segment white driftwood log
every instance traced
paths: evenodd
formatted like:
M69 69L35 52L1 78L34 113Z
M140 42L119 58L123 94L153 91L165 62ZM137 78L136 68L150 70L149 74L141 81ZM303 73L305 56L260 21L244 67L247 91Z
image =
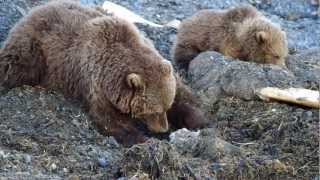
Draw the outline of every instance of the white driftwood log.
M102 7L107 13L111 13L119 17L127 20L132 23L138 23L147 24L151 26L158 27L164 27L161 25L157 24L150 21L146 20L140 16L136 14L124 7L117 4L113 3L109 1L105 1Z
M319 91L297 88L282 89L271 87L267 87L259 90L258 90L256 94L263 100L267 101L271 99L281 101L288 102L313 108L320 108L320 98Z

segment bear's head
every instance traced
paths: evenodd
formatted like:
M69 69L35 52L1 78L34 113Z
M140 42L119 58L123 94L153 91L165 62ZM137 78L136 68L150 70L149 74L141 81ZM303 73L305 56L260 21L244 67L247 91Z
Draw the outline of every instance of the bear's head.
M169 127L166 113L172 105L175 97L176 89L176 81L171 63L163 58L156 50L151 43L147 39L140 35L136 27L132 24L122 19L110 16L103 16L89 21L87 29L85 33L87 37L85 40L88 48L88 52L98 59L99 66L94 70L103 76L96 79L101 79L101 88L107 100L119 111L124 114L143 121L152 132L166 132Z
M246 53L249 60L254 61L259 63L270 64L274 64L278 65L285 66L285 59L288 54L288 49L287 45L286 32L282 31L279 25L273 23L269 20L263 17L257 18L251 18L247 19L239 25L237 36L241 45L243 49Z
M128 104L130 109L130 114L134 117L143 120L150 130L154 132L166 132L168 129L167 111L169 110L173 103L176 92L176 80L173 74L173 70L172 66L170 62L159 58L159 62L153 65L155 67L146 66L142 66L143 69L141 71L137 70L129 72L126 77L126 83L129 89L131 96L130 103Z

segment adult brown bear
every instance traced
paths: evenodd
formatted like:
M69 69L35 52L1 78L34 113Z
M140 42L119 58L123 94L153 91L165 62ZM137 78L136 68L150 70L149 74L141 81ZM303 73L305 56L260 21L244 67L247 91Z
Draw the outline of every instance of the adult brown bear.
M175 78L171 63L162 58L152 45L144 37L140 36L135 26L122 19L111 16L106 16L95 9L82 6L74 1L54 1L34 9L25 17L16 24L11 31L0 52L0 85L10 88L25 84L32 85L40 85L44 87L59 90L69 97L78 99L87 109L98 128L105 134L114 136L117 140L127 145L145 141L147 137L134 125L138 120L144 122L152 132L166 132L168 128L167 111L171 117L183 107L189 112L188 116L178 119L181 123L173 123L193 127L200 127L207 121L203 113L197 108L191 91ZM187 98L176 97L176 89L182 92ZM177 119L170 119L171 122Z

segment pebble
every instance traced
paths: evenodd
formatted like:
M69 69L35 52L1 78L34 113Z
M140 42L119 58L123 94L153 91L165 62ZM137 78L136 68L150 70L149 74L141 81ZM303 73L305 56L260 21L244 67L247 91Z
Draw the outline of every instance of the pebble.
M63 168L63 172L65 173L69 173L69 170L67 168Z
M212 163L211 165L211 169L215 171L221 170L222 168L220 164L221 163Z
M180 20L175 19L171 21L166 24L166 26L172 27L178 29L179 26L181 22Z
M105 168L103 167L107 167L108 163L107 159L104 157L100 158L99 157L98 162L99 166Z
M57 169L57 165L54 163L53 162L50 166L50 170L53 171L55 171Z
M307 111L306 113L307 117L312 117L313 113L312 111Z
M120 146L114 137L109 137L108 139L108 143L107 144L112 147L119 148Z
M31 164L31 156L29 155L25 155L24 158L25 163L29 164L30 162Z
M246 165L245 160L241 159L239 163L239 166L242 168Z
M67 178L69 180L80 180L80 177L76 175L72 175Z
M308 121L312 121L313 117L313 112L311 111L307 111L303 112L301 118L303 119L301 120Z
M206 180L216 180L212 177L207 176L203 179Z
M6 156L5 152L1 150L0 153L0 158L6 158Z
M316 176L316 178L315 176L313 180L320 180L320 176Z

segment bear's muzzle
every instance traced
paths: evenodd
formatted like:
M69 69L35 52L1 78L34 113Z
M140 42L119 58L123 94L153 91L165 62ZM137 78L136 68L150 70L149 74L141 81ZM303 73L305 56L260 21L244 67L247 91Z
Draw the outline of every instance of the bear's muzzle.
M156 133L163 133L168 131L169 127L166 113L162 113L160 114L155 114L149 115L145 117L144 116L145 122L149 130Z

